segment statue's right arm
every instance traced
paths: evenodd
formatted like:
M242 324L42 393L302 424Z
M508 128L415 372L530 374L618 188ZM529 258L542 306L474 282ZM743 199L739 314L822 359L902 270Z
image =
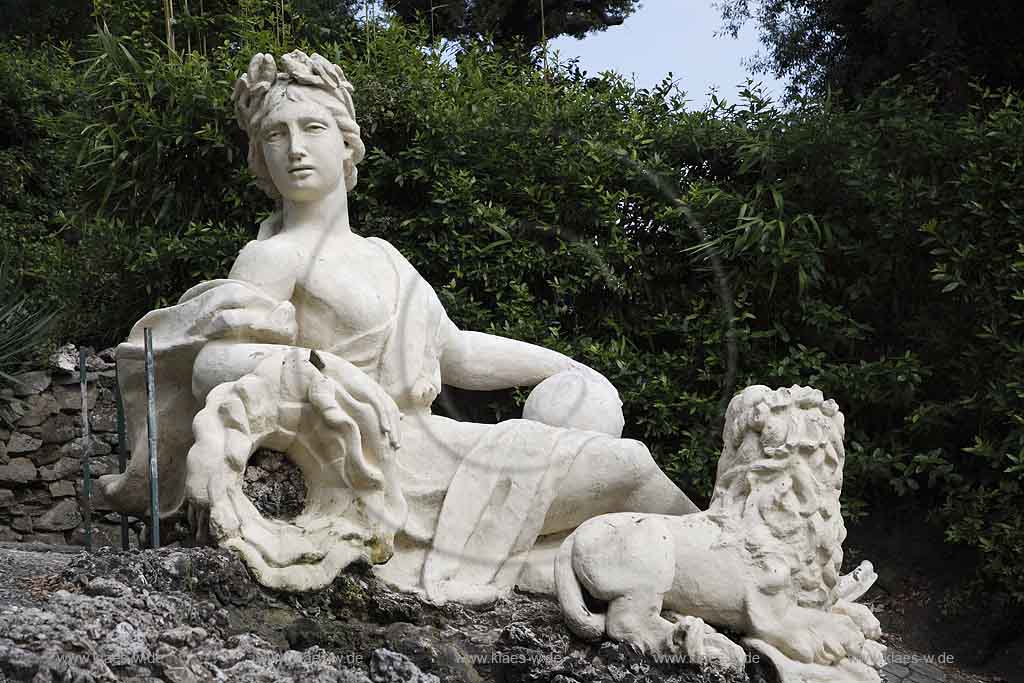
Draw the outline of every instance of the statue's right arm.
M246 282L258 288L268 296L279 301L286 301L292 298L302 260L301 248L289 241L278 238L271 238L266 240L249 242L240 252L229 274L229 278Z
M247 283L257 289L268 298L279 303L272 309L227 308L217 313L207 331L208 338L243 337L251 341L291 344L296 335L295 312L291 300L302 263L302 254L299 247L285 240L271 239L250 242L240 252L229 274L230 279Z

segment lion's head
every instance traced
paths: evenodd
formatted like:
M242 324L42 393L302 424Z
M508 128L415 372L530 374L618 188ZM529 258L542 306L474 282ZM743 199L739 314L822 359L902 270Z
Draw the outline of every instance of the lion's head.
M844 419L834 401L825 399L819 390L796 386L774 390L764 386L750 386L733 398L728 407L724 432L724 448L719 463L710 512L733 520L732 528L743 534L747 549L754 557L783 556L789 566L800 605L824 607L836 582L842 559L842 543L846 535L839 504L845 455L843 444Z

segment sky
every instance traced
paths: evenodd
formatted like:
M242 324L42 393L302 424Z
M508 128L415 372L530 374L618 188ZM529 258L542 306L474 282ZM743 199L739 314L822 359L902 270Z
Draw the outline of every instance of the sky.
M643 0L641 6L619 26L590 34L581 41L564 35L548 43L550 51L559 51L559 60L580 57L580 67L592 75L607 70L613 70L635 80L638 87L650 87L659 83L670 71L693 106L702 106L708 99L713 87L721 100L736 101L737 85L743 84L751 71L741 63L760 50L755 26L749 23L736 40L724 35L716 36L722 24L720 12L712 6L713 0ZM768 93L777 100L784 87L781 82L765 74L752 77L763 82Z

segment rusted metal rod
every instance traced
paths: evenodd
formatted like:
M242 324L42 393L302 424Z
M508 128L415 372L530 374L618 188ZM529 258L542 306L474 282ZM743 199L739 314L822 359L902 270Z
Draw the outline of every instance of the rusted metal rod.
M155 366L151 328L145 328L144 332L147 411L148 453L150 481L150 531L151 547L155 549L160 546L159 529L160 517L159 508L156 405Z
M124 409L119 387L115 363L115 383L116 419L118 442L118 465L120 473L125 473L127 464L127 449L125 423ZM120 515L121 537L121 545L123 550L130 550L128 515L122 511Z
M83 486L81 503L85 536L85 549L91 553L92 548L91 468L92 443L88 407L88 398L86 352L85 347L79 347L79 367L81 406L82 436L83 447L82 454Z

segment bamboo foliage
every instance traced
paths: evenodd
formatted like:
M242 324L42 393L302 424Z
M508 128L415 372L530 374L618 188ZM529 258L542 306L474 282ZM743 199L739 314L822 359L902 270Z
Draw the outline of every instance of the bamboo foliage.
M174 15L173 0L164 0L164 12L166 36L166 43L170 54L176 53L174 32L173 29Z

